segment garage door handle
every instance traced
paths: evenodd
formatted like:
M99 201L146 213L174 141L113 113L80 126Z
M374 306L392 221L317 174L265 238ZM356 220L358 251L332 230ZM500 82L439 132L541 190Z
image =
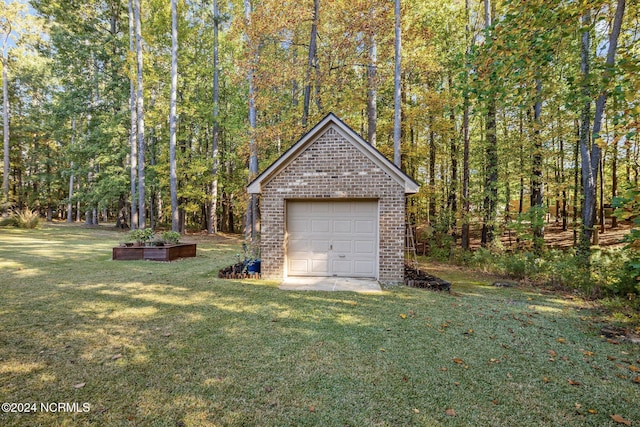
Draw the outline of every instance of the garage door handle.
M344 258L347 256L345 255L339 255L339 258Z

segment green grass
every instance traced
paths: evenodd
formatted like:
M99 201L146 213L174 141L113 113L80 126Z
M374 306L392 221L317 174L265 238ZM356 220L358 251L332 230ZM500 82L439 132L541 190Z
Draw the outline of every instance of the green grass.
M612 344L600 336L600 313L581 300L530 290L493 288L486 279L463 270L436 272L454 283L452 295L402 287L374 295L315 292L283 292L271 281L224 281L216 278L218 269L234 262L240 248L238 240L198 238L198 258L169 263L111 261L111 248L126 236L106 228L92 229L63 225L48 225L38 230L0 229L0 402L90 402L89 413L0 414L0 425L154 425L367 426L444 425L504 426L577 425L614 426L613 414L640 425L640 385L631 381L638 376L629 366L640 366L640 347L628 343ZM446 414L447 409L455 410L455 417Z

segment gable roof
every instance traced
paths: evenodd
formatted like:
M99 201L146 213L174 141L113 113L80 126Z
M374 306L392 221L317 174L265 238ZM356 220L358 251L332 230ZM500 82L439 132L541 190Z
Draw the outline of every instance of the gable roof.
M419 186L416 182L359 135L345 123L332 113L329 113L315 126L304 135L292 146L267 168L254 179L247 187L248 193L253 194L261 193L262 184L268 182L295 159L308 147L312 144L331 127L332 127L350 143L390 176L405 188L405 194L413 194L418 192Z

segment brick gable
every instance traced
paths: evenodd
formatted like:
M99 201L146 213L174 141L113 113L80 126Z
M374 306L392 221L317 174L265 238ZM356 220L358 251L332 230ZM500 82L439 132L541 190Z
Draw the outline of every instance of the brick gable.
M355 145L333 126L329 126L308 146L267 181L262 183L260 204L262 221L261 240L262 262L262 273L264 278L283 278L285 271L286 241L285 237L286 219L286 201L303 199L342 200L353 200L362 199L378 201L379 216L378 281L389 283L397 283L403 280L404 269L405 187Z

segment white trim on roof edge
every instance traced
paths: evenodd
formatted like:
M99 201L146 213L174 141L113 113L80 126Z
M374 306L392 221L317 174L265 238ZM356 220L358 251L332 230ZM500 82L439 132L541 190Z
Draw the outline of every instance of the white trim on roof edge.
M392 177L405 188L405 194L414 194L418 192L419 186L414 180L407 175L374 147L366 141L352 129L332 113L330 113L302 137L280 157L260 174L246 187L249 194L256 194L261 193L262 184L267 182L289 164L320 136L329 126L333 126L345 139L351 143L360 151Z

